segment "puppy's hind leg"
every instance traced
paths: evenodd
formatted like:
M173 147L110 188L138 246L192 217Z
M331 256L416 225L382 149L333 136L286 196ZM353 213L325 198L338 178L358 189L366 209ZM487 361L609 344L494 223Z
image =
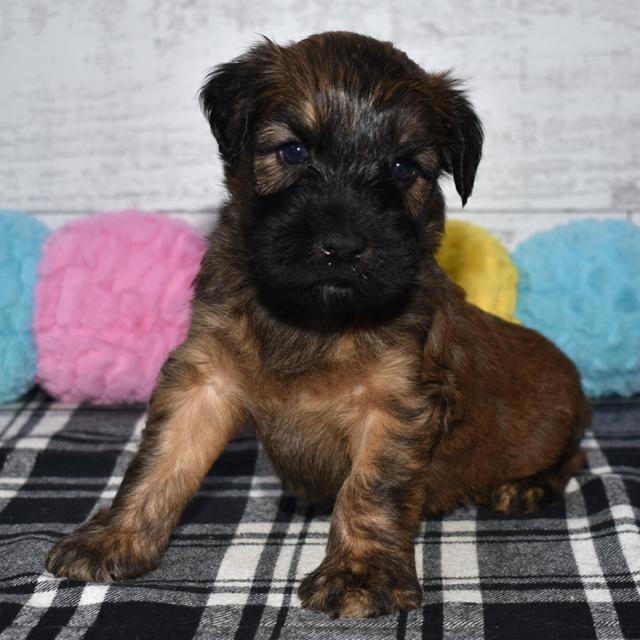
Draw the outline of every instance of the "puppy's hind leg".
M546 503L562 495L567 483L571 477L581 470L584 464L584 454L579 448L550 469L532 476L504 483L495 489L492 494L490 504L495 511L506 515L527 514L536 512Z
M238 380L220 347L208 336L191 336L165 363L150 402L148 419L139 451L131 463L111 507L98 512L76 531L59 541L50 552L47 559L47 569L55 575L86 581L108 581L129 578L148 572L158 565L172 529L206 473L242 421Z

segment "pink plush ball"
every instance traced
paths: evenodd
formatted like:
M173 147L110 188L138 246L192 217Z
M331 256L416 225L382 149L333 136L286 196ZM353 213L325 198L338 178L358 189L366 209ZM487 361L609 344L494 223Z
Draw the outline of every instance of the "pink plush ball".
M38 353L37 381L53 396L66 402L88 401L98 404L147 401L161 367L169 353L186 338L189 322L193 280L206 247L206 239L183 222L155 213L132 211L96 215L72 222L51 235L44 244L35 294L34 335Z

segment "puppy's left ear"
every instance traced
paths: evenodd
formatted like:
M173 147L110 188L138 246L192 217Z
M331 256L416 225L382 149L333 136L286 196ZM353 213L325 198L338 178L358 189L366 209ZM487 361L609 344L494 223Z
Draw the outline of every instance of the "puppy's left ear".
M444 170L453 176L457 192L460 196L464 207L473 189L477 168L481 158L484 135L482 125L471 104L463 91L458 88L459 83L445 75L440 77L447 85L447 94L446 106L444 110L444 123L445 129L442 147L444 163Z
M246 53L230 62L218 66L207 76L199 94L200 105L209 123L212 132L218 143L221 157L225 163L231 162L245 147L248 141L253 118L256 112L258 99L266 82L268 69L278 49L277 45L265 38L263 42L253 47Z

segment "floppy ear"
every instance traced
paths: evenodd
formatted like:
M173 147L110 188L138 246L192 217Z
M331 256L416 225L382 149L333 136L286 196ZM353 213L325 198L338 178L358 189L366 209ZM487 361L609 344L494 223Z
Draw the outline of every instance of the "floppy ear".
M459 83L444 76L444 80L448 83L449 98L444 116L445 124L445 136L443 143L444 170L453 176L457 192L461 196L463 208L472 192L477 168L481 158L483 141L483 128L479 119L463 91L457 88Z
M222 159L228 163L243 150L248 140L252 121L256 108L256 101L266 81L265 73L278 47L266 38L264 42L253 47L245 54L228 63L217 66L206 78L199 94L199 99L202 110L210 125L211 130L218 143Z

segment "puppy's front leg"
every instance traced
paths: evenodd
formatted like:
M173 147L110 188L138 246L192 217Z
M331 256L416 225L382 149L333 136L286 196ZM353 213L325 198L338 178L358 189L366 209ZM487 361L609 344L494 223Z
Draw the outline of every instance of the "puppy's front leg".
M101 510L77 530L57 543L50 552L47 561L47 569L55 575L86 581L108 581L128 578L143 574L158 566L172 529L209 468L217 458L242 420L238 377L219 345L207 336L191 336L165 363L150 402L148 419L139 450L128 468L121 486L110 508Z
M368 418L354 445L352 469L337 497L332 518L326 557L318 568L302 581L299 591L302 604L306 608L325 611L332 616L370 617L389 613L395 609L408 610L421 606L422 592L416 576L414 541L424 502L424 478L431 438L424 431L424 425L400 421L388 413L375 411Z

